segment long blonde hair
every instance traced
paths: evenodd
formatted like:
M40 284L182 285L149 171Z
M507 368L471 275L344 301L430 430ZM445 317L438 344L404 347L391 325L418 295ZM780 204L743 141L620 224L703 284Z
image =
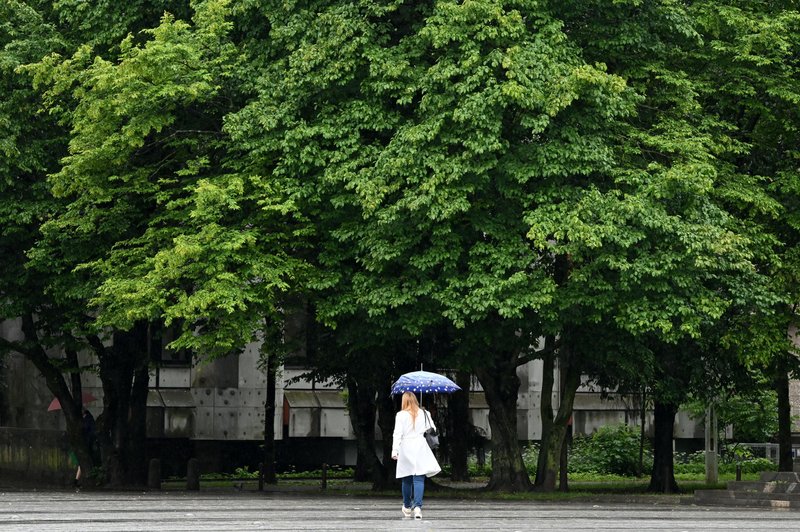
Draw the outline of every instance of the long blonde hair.
M410 392L404 392L402 398L401 409L409 412L412 418L412 425L415 425L416 418L420 409L418 401L414 393Z

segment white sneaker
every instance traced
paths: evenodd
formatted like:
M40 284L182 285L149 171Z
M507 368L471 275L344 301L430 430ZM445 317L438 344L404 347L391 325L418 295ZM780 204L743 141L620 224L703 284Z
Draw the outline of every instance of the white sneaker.
M403 505L402 510L403 516L406 518L410 518L412 515L412 509L404 506Z
M417 519L421 519L422 517L421 508L419 507L415 507L413 510L414 518Z

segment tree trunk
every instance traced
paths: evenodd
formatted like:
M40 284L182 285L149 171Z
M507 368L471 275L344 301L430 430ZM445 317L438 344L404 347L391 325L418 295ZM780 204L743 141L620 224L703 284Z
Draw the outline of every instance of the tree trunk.
M68 369L73 369L71 380L74 388L71 393L61 369L62 360L54 360L49 357L40 342L34 317L29 314L21 317L22 331L25 337L25 346L15 346L16 350L32 362L45 379L48 389L60 401L62 413L65 417L67 437L70 448L75 453L82 471L90 472L94 465L91 451L83 433L81 400L82 394L79 369L77 365L77 355L72 349L67 352Z
M637 477L643 476L644 452L645 442L646 408L646 387L642 386L640 412L640 430L639 453L637 468Z
M99 362L99 373L103 388L103 411L97 418L97 428L98 442L100 446L103 465L105 469L107 485L115 486L123 485L123 478L119 453L117 433L117 420L122 414L123 408L120 404L122 400L120 394L122 379L114 355L105 351L98 354Z
M678 409L678 405L654 400L654 462L651 479L648 491L664 493L673 493L679 491L674 475L673 448L673 432L674 422Z
M469 481L468 460L470 434L473 428L469 416L469 398L470 376L468 372L461 371L456 374L456 382L462 390L451 394L449 401L449 414L450 428L449 432L451 467L451 481Z
M149 372L150 352L148 338L148 324L144 321L136 323L130 333L127 356L129 357L132 377L128 416L128 431L126 478L126 484L133 485L147 485L148 469L146 447L146 420L147 396L149 388Z
M516 363L506 363L492 368L483 367L476 372L479 380L483 386L490 412L489 418L492 435L492 472L487 488L488 490L517 492L530 490L532 485L523 461L517 431L517 400L520 383L516 371Z
M562 445L560 462L559 491L564 492L569 492L568 475L568 457L569 449L572 443L572 426L568 423L566 428L565 437Z
M378 418L378 425L381 432L382 446L382 460L375 472L373 478L373 490L378 491L393 487L397 485L397 479L395 478L396 468L396 462L391 458L392 442L392 436L394 428L394 423L396 411L395 403L391 395L387 386L379 386L377 390Z
M130 423L129 467L128 476L129 483L136 485L146 485L148 472L146 445L147 436L146 434L147 396L149 388L149 368L146 359L142 359L135 370L133 384L131 392Z
M787 366L785 359L781 358L777 363L777 370L775 384L778 402L778 455L779 460L778 467L778 471L793 471L792 445L791 436L791 406L789 394L789 378Z
M572 415L574 401L580 381L580 373L576 365L565 362L560 368L562 379L560 402L558 411L552 421L551 433L546 446L541 448L540 455L544 455L545 462L544 467L544 476L541 484L536 487L545 492L556 491L556 480L559 476L559 466L561 465L562 447L566 445L566 438L569 421ZM562 347L560 358L565 361L569 359L566 347ZM563 464L566 468L566 458Z
M367 383L359 383L350 375L347 379L348 401L348 408L350 415L350 420L356 437L357 453L357 462L354 477L355 481L365 481L372 480L374 472L379 463L375 452L376 390L375 386Z
M277 484L276 457L275 426L276 398L276 394L278 363L278 356L274 354L267 356L267 373L266 377L267 385L265 403L264 452L263 456L264 478L264 482L268 484Z
M542 384L542 388L540 400L540 413L542 428L536 474L534 485L537 488L545 486L548 467L548 457L545 451L549 446L553 431L553 419L552 398L554 383L555 359L555 354L549 349L555 340L553 336L548 336L545 340L545 350L549 353L543 357Z
M96 337L92 342L99 359L99 368L104 394L104 411L97 419L98 435L108 485L117 487L145 482L147 466L144 462L145 436L145 422L147 382L146 374L148 365L147 326L145 322L137 322L131 331L114 333L112 347L106 349Z

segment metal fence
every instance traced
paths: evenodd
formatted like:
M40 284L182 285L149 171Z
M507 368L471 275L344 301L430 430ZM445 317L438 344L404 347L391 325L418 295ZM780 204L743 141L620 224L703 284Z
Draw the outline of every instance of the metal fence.
M65 484L74 473L74 466L69 463L65 432L56 430L27 429L0 427L0 477L4 482L9 481L32 482Z

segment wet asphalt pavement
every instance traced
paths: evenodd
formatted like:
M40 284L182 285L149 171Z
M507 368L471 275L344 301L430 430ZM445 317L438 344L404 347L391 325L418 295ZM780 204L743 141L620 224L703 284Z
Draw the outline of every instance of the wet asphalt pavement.
M399 500L304 494L270 493L136 492L0 491L0 531L173 531L322 530L464 530L632 531L800 530L800 513L793 511L699 507L690 505L602 504L567 502L505 501L470 501L433 498L426 502L422 520L403 519Z

